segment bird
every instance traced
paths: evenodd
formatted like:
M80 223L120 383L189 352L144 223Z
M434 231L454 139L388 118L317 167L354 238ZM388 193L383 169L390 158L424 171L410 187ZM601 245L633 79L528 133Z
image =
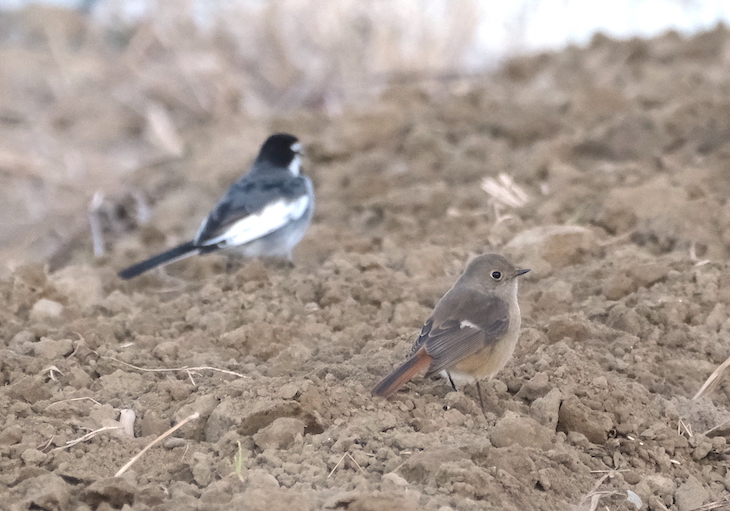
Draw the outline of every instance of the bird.
M277 133L270 136L263 144L248 173L233 183L201 224L193 239L122 270L117 274L123 279L130 279L156 267L174 262L196 254L204 255L224 249L234 250L246 257L281 257L292 261L292 250L301 241L312 219L314 208L314 192L311 180L301 172L303 149L301 144L295 136L285 133Z
M439 300L414 343L406 361L373 388L372 394L387 398L418 373L426 369L426 377L440 374L447 378L453 389L457 388L455 383L476 383L481 407L484 412L484 406L479 381L493 376L502 369L514 351L519 335L521 323L521 315L517 298L518 283L517 278L531 270L517 268L500 254L485 254L474 258L451 289Z

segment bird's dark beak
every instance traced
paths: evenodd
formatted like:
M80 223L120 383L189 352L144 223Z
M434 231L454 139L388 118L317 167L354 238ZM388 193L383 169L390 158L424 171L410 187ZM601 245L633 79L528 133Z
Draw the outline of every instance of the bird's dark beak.
M519 269L517 270L516 270L513 276L516 277L523 275L530 271L530 269Z

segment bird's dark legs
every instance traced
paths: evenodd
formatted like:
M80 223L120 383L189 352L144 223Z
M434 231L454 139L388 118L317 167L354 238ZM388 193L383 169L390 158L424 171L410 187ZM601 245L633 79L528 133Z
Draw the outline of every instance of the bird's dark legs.
M485 409L481 390L480 385L478 380L475 382L479 399L481 409L486 419L486 413Z
M230 251L224 255L226 255L225 264L225 269L226 273L234 273L241 269L247 261L246 257L239 253L234 251Z
M453 380L450 373L448 372L446 372L449 381L454 391L455 391L459 390L457 389Z
M485 418L487 417L486 414L483 398L480 386L478 379L475 383L479 399L480 407ZM446 374L448 378L449 382L455 392L458 390L453 380L450 372L446 371Z

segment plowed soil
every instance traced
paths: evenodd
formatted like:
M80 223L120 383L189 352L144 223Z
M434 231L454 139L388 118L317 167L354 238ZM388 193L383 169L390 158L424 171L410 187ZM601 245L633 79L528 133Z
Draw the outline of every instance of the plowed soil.
M328 115L312 109L281 113L272 119L206 115L185 109L173 95L162 97L185 150L151 139L139 110L119 106L120 85L114 51L87 42L65 54L75 87L69 96L52 89L62 68L41 64L56 58L52 46L30 38L4 42L3 54L36 63L22 68L2 65L0 82L37 92L2 104L4 217L33 219L27 202L42 197L45 214L38 223L65 235L64 243L18 245L19 226L3 233L3 253L14 255L0 285L0 508L58 510L417 510L667 510L730 509L730 384L722 382L700 400L691 398L730 353L730 35L722 28L692 38L669 34L653 40L616 41L597 36L588 47L512 60L492 74L460 80L418 82L389 89L381 98ZM370 396L370 388L401 361L430 310L475 254L501 252L519 266L533 269L521 282L522 336L512 360L494 380L484 384L486 413L482 415L473 386L456 392L443 380L418 377L388 401ZM312 227L294 253L294 267L275 261L235 261L216 255L187 259L128 282L116 278L118 269L189 238L221 192L247 168L267 134L277 131L296 133L307 149L306 173L314 180L318 205ZM40 145L36 115L62 155L87 157L85 174L66 195L58 182L77 178L42 165L24 163ZM103 227L105 255L94 258L85 207L98 190L105 192L95 215ZM119 478L114 473L157 436L192 415L192 420L147 452ZM143 69L122 85L155 91ZM123 409L135 412L131 430L119 429ZM78 78L89 61L104 70ZM499 187L484 191L483 179L494 178ZM119 163L131 153L138 165Z

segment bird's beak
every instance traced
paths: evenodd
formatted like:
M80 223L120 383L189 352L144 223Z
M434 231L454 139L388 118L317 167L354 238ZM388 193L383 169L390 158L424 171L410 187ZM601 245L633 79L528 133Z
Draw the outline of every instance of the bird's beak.
M530 271L530 269L519 269L517 270L516 270L513 276L516 277L523 275Z

